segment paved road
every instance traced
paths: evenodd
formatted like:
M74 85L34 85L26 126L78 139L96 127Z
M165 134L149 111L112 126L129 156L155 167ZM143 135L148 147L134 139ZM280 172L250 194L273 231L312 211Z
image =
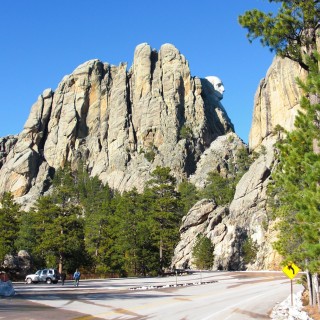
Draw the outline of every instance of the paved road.
M138 279L134 278L122 279L113 279L90 281L81 281L79 287L75 288L71 282L67 282L65 286L40 284L32 285L14 284L17 295L12 298L0 299L0 319L33 320L54 319L79 320L107 319L128 320L132 319L173 320L230 320L269 319L268 315L275 304L285 299L290 293L290 281L280 272L202 272L191 275L174 277ZM294 288L295 292L303 289L295 283Z

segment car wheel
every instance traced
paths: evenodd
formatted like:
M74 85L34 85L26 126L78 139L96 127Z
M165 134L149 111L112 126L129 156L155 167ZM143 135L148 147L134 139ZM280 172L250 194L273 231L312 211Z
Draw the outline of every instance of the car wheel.
M51 284L52 283L52 279L51 278L47 278L46 281L47 284Z
M31 284L32 283L32 279L31 278L27 278L26 281L27 284Z

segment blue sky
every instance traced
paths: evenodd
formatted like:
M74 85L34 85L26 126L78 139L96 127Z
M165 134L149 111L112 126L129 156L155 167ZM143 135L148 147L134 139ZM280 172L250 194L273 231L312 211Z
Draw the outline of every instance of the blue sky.
M254 95L260 81L265 76L274 56L267 48L263 48L258 41L251 45L246 38L246 32L237 22L238 16L248 10L255 8L265 11L271 11L274 7L266 0L222 0L202 0L196 1L174 0L151 1L139 0L119 0L115 1L101 0L3 0L0 4L0 37L1 41L0 60L0 104L1 116L0 137L21 132L32 105L45 88L56 89L62 78L73 71L77 66L88 60L97 58L102 61L117 65L121 62L127 62L131 66L135 47L141 43L147 42L158 51L163 43L173 43L189 62L192 76L204 77L215 74L223 80L226 90L222 102L235 126L236 133L247 143L252 119Z

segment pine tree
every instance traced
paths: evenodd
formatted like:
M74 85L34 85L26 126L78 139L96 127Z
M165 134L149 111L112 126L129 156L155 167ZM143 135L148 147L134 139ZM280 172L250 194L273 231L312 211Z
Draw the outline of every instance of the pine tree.
M182 181L178 186L178 191L180 195L180 198L181 206L183 209L183 213L185 216L192 207L200 198L199 194L196 187L191 183L187 181Z
M256 258L258 250L257 242L253 241L251 237L247 237L245 241L243 242L242 247L242 251L243 259L246 264L249 263L253 263Z
M17 233L19 229L18 221L20 214L21 216L20 210L20 206L14 202L12 193L5 192L2 196L1 200L0 217L0 262L3 261L6 254L12 254L16 253L15 242L17 238Z
M282 4L276 16L270 13L266 14L257 10L252 10L239 17L240 24L248 30L248 37L250 41L259 38L263 46L267 46L281 57L286 57L299 63L301 67L308 71L309 75L306 84L300 83L305 91L305 95L301 103L304 113L300 113L295 122L296 130L288 134L286 139L279 143L279 164L276 171L273 175L274 183L270 193L274 198L275 213L278 220L279 240L276 244L277 250L285 256L286 260L294 259L307 269L310 303L313 304L313 295L310 278L310 271L314 273L316 281L316 288L319 288L317 275L319 255L319 220L318 216L319 202L319 156L320 152L319 141L320 120L319 105L320 82L319 69L319 55L316 51L320 17L320 0L290 1L270 0L268 1ZM320 298L318 293L318 304Z
M96 177L85 179L86 183L82 186L81 199L84 210L84 224L85 244L88 254L92 257L94 264L95 272L105 272L106 270L104 263L106 246L111 242L109 228L110 230L110 220L113 210L112 200L113 196L112 192L108 185L105 185Z
M217 205L225 205L231 202L233 198L235 190L235 182L234 178L224 178L217 172L212 171L208 175L207 180L207 184L201 193L203 198L214 199Z
M59 264L59 272L63 269L67 269L71 270L78 267L79 261L84 266L87 262L84 244L83 221L83 211L78 202L78 195L75 188L74 174L68 165L64 168L58 169L53 180L53 188L50 195L40 197L30 212L33 221L37 221L35 228L36 239L35 250L38 256L42 257L48 267Z
M214 247L210 239L205 236L202 234L198 234L197 238L193 247L192 254L193 257L197 268L202 269L211 269L213 265L214 258L213 253Z
M27 211L26 212L22 211L19 216L18 221L19 229L17 234L17 238L15 242L15 247L19 250L26 250L36 261L36 258L34 252L34 247L36 242L36 238L35 227L37 225L38 221L36 221L31 213Z
M239 23L248 30L247 36L250 42L255 39L259 38L262 45L269 47L271 51L275 51L279 56L288 58L299 63L305 70L309 70L309 66L306 60L306 56L312 56L316 48L316 41L320 17L320 2L317 0L292 0L268 0L272 3L280 3L278 14L266 13L260 11L256 9L248 11L239 17Z
M151 179L148 183L145 192L146 200L150 205L149 210L151 215L152 223L150 224L154 238L158 242L159 248L159 273L162 274L164 267L169 266L171 257L175 246L179 238L179 226L183 213L179 201L178 194L175 190L176 184L176 180L170 173L170 168L164 167L166 168L157 167L151 174Z
M315 274L318 272L320 265L320 246L319 242L320 234L320 217L319 213L320 203L320 192L319 188L320 176L320 155L314 152L313 140L319 136L319 131L317 123L317 115L320 111L320 104L312 104L307 97L310 92L320 94L320 87L318 84L320 80L320 76L317 71L317 67L311 68L316 72L310 72L307 82L303 87L305 91L305 96L300 103L303 110L296 118L295 125L295 130L287 133L286 138L278 143L278 160L279 162L273 175L274 184L270 188L270 194L274 199L274 209L275 215L279 220L278 225L279 235L278 240L275 244L275 248L285 257L285 262L294 261L303 269ZM310 292L313 288L309 288Z
M124 192L118 202L114 213L113 226L115 237L115 241L114 245L117 251L119 259L121 259L123 271L127 274L136 276L141 274L145 276L148 272L157 268L157 247L153 241L153 238L151 232L152 229L149 224L150 219L143 194L139 194L135 188L132 191Z

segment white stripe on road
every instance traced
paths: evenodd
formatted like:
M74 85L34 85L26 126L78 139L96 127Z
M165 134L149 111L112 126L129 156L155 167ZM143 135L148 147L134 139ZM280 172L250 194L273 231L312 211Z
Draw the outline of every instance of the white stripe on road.
M238 303L235 304L227 307L214 313L213 313L206 317L200 320L208 320L217 315L223 312L238 306L241 305L242 305L246 302L248 302L252 300L256 299L265 295L267 293L263 293L263 294L256 296L250 298L244 301L243 300ZM227 320L227 319L228 318L224 319Z

